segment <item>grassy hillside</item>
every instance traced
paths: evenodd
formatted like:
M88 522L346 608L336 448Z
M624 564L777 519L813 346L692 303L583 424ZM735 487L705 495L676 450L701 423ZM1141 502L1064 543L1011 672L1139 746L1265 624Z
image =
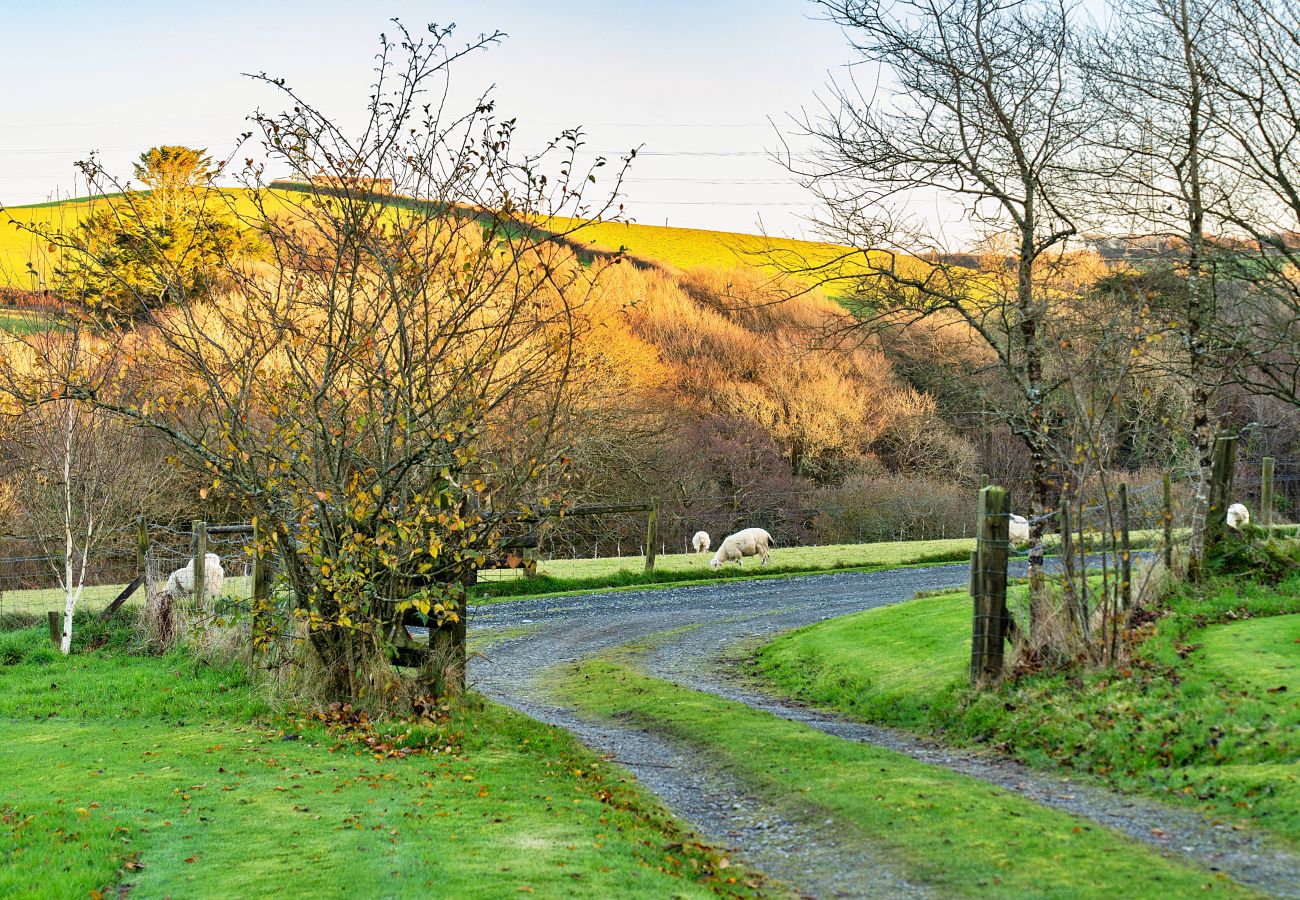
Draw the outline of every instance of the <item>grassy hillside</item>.
M29 228L71 231L94 210L116 202L121 195L106 195L92 198L80 198L57 202L0 208L0 285L29 289L35 287L28 268L29 263L39 272L47 274L56 260L57 250L31 233ZM252 217L256 211L245 189L223 189L213 192L210 202L227 206L239 217ZM280 191L272 191L270 196L289 204L293 195Z
M615 253L621 249L638 258L683 270L698 267L728 268L752 266L772 271L820 267L844 274L861 271L861 257L854 263L852 248L826 243L740 233L629 223L602 222L587 224L573 236L575 246L603 253ZM31 287L26 265L29 261L40 270L48 263L50 255L44 244L22 229L32 224L71 229L97 204L112 202L116 195L100 197L6 207L0 216L0 284L18 287ZM253 212L243 189L224 189L218 193L242 215ZM577 220L555 219L551 227L566 231L580 224ZM275 190L274 194L290 197L291 192Z

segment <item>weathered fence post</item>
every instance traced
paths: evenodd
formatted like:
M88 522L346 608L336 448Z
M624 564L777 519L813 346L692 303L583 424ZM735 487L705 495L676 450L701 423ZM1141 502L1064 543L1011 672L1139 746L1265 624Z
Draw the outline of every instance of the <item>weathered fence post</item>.
M1167 470L1163 475L1162 482L1163 496L1162 515L1163 537L1164 544L1163 551L1163 559L1166 570L1173 571L1173 509L1171 479Z
M977 548L972 645L972 680L976 685L998 679L1002 675L1004 648L1009 620L1006 602L1009 513L1009 495L1003 487L989 486L980 491L980 525Z
M62 643L62 619L61 615L58 611L50 610L47 614L48 625L51 642L55 645L61 647Z
M982 666L984 623L982 618L983 612L981 593L983 555L981 551L982 529L986 511L986 495L983 487L977 494L977 509L975 547L971 554L969 590L972 600L972 635L970 675L973 685L977 680Z
M266 606L269 599L269 576L267 554L264 548L265 535L258 519L253 517L253 545L254 551L250 643L251 648L256 637L264 627L264 620L266 613Z
M1205 525L1205 550L1207 555L1212 548L1222 540L1226 530L1226 511L1231 502L1237 440L1235 435L1221 435L1216 440L1214 451L1207 517Z
M1127 611L1132 607L1132 589L1129 516L1128 487L1127 483L1121 483L1118 488L1119 496L1120 536L1120 588L1122 608Z
M205 609L206 591L206 555L208 551L208 538L206 524L203 520L192 520L192 544L194 560L194 571L193 592L195 609L201 610Z
M658 521L660 506L660 501L657 496L651 498L650 507L647 518L645 568L645 572L653 572L658 545Z
M137 574L144 575L146 572L148 545L148 528L144 515L138 515L136 519L136 530L137 546L136 550L137 560Z
M1262 459L1261 480L1261 523L1267 539L1271 539L1274 520L1274 477L1275 459L1271 457L1266 457Z
M1062 495L1059 513L1059 524L1063 573L1066 592L1067 611L1072 620L1077 619L1077 613L1074 586L1074 546L1069 508L1069 499Z

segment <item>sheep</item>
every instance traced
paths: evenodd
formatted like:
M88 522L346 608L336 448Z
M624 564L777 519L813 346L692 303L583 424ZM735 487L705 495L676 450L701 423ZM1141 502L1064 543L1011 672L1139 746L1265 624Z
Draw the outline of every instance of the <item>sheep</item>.
M695 533L691 541L691 545L696 553L706 552L710 549L711 543L711 538L707 532L702 530Z
M762 564L767 564L773 541L769 533L760 528L747 528L730 535L723 540L714 556L709 563L709 567L715 572L726 562L735 560L739 566L745 556L760 555Z
M1250 514L1247 507L1240 503L1233 503L1228 507L1226 515L1226 524L1235 531L1240 531L1242 527L1250 522Z
M1027 518L1011 513L1009 521L1009 538L1012 543L1021 544L1028 543L1030 539L1030 530Z
M205 593L208 597L214 597L220 594L224 579L224 572L218 554L209 552L205 557L205 577L204 581ZM172 572L167 581L165 590L174 595L185 593L193 593L195 588L194 569L195 560L191 558L185 567Z

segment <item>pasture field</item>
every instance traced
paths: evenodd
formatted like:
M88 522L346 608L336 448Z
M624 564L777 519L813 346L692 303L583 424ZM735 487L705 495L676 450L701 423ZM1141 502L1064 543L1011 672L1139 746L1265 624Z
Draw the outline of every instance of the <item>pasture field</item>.
M698 267L726 269L745 266L777 270L823 265L856 254L852 248L834 244L749 234L626 222L595 222L586 224L572 237L575 245L603 253L617 253L621 248L631 255L682 270ZM559 218L550 223L553 229L563 231L579 226L579 220Z
M756 559L749 559L744 566L729 565L716 575L706 565L712 554L670 554L657 556L655 573L646 576L643 557L625 557L540 561L538 577L524 578L511 571L485 570L474 600L502 600L550 593L714 580L719 577L744 578L798 574L850 568L881 567L964 560L974 546L972 538L947 540L776 548L767 567L759 565ZM0 591L0 615L42 616L47 610L63 608L63 592L56 588ZM98 611L112 601L125 585L87 586L80 608ZM251 597L251 577L226 577L223 593L233 598ZM143 604L143 588L126 601L127 607Z
M678 585L694 582L788 576L845 570L961 562L967 560L974 547L973 537L921 541L905 541L773 548L769 563L765 567L752 557L739 566L730 563L715 574L707 565L712 553L658 554L654 572L646 573L642 556L539 560L537 576L527 577L513 570L483 570L470 602L492 602L554 594ZM39 616L51 609L63 609L62 593L58 588L0 591L0 614ZM108 604L125 585L88 586L83 599L83 608L97 610ZM227 577L224 593L233 598L251 597L251 578ZM1149 546L1159 535L1155 532L1134 532L1133 547ZM142 589L126 601L129 607L144 602ZM1050 553L1056 544L1050 535L1046 543Z
M95 210L113 204L122 195L105 195L100 197L74 199L66 201L22 206L0 207L0 285L28 289L37 287L28 269L29 262L43 278L48 278L58 258L58 251L25 229L33 227L70 231ZM241 218L253 216L256 211L244 189L221 189L210 194L209 203L228 209ZM297 201L296 195L279 190L271 192L271 197L289 208Z
M485 600L620 588L632 588L731 579L786 576L850 569L879 568L966 560L974 546L974 539L955 539L773 548L768 565L764 566L755 558L746 559L742 565L728 564L715 573L707 567L713 553L657 555L653 573L644 572L644 557L638 556L565 559L538 561L538 575L524 578L509 571L483 572L475 596Z
M753 658L755 673L780 693L866 721L934 732L957 744L994 744L1033 766L1066 768L1104 780L1124 790L1143 791L1195 805L1225 819L1246 819L1300 846L1300 706L1294 698L1300 684L1300 576L1273 588L1241 581L1218 581L1204 597L1180 592L1135 652L1130 671L1075 674L1031 674L1010 681L998 690L977 695L968 690L970 607L966 594L954 592L831 620L790 633L767 644Z
M679 270L701 267L726 269L748 266L773 272L819 268L818 277L860 275L863 266L854 249L828 243L737 233L618 222L585 223L572 237L573 247L608 254L624 249L633 256ZM0 208L0 285L29 288L34 285L26 267L29 262L41 273L48 273L56 257L49 247L22 228L31 225L70 230L97 206L112 203L117 195ZM255 212L244 189L228 188L215 192L215 201L226 204L241 218ZM581 224L578 220L558 218L545 224L551 230L566 231ZM297 203L304 193L276 188L270 192L288 204ZM908 258L899 265L922 266L921 262Z
M764 794L785 797L810 820L823 823L846 843L861 842L887 850L889 860L942 896L1069 897L1094 896L1193 896L1212 889L1235 895L1252 895L1219 876L1181 864L1109 830L1080 824L1080 820L967 776L880 747L839 738L751 707L647 675L637 668L638 652L652 645L634 645L558 668L554 677L555 693L590 713L665 734L697 749L704 757Z
M84 624L77 653L66 659L51 648L40 627L0 634L0 893L4 897L192 896L271 896L291 885L294 895L323 897L538 896L704 897L751 894L757 878L698 841L622 772L579 746L568 734L472 697L464 708L434 720L360 722L337 716L331 723L290 712L275 713L241 669L176 653L158 657L131 655L132 624L106 631ZM784 896L777 886L764 886L764 896Z

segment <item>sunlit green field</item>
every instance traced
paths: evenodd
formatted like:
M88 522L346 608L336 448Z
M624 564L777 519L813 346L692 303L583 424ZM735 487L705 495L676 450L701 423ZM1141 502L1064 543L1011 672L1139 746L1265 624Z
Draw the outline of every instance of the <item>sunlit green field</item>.
M695 267L729 268L752 266L775 272L819 268L817 281L829 275L862 274L864 259L851 248L827 243L727 232L627 223L598 222L582 224L578 220L558 218L545 224L553 230L567 231L583 224L571 237L576 246L611 253L623 248L634 256L683 270ZM44 277L56 261L55 249L26 230L31 227L71 230L97 206L114 202L112 197L4 208L0 218L0 284L27 288L36 287L28 262ZM223 189L215 194L241 218L256 213L245 189ZM289 204L304 194L274 189L271 194ZM921 266L921 262L906 257L899 265Z
M38 287L47 280L58 259L58 250L50 243L31 233L31 229L69 232L94 211L119 201L115 196L72 200L64 202L0 208L0 285L30 289ZM239 218L254 218L257 212L245 189L224 189L213 193L209 202L227 207ZM284 202L287 209L300 196L277 190L269 193L275 202Z

